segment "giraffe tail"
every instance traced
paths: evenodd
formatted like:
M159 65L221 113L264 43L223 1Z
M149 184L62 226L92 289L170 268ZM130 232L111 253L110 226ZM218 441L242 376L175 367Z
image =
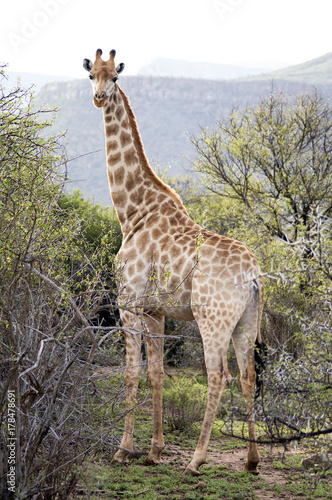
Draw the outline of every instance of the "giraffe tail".
M256 375L256 379L255 398L256 399L258 398L262 390L263 386L263 381L264 373L266 369L266 361L268 352L267 345L263 342L259 342L257 338L255 345L254 354L254 359Z
M264 372L266 369L266 362L268 351L266 343L262 341L260 325L263 306L263 283L261 278L259 278L254 280L254 289L257 294L258 307L257 310L258 314L257 329L257 336L255 344L254 355L254 360L256 375L256 379L255 400L259 397L263 387L263 380Z

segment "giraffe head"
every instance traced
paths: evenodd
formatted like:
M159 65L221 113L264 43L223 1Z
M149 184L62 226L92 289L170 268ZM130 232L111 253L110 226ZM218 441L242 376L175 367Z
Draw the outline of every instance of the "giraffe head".
M109 59L107 61L103 61L101 57L102 53L102 49L97 49L95 61L94 63L88 59L84 59L83 66L89 73L89 77L92 83L94 96L93 101L96 107L100 108L106 104L115 89L118 76L124 69L124 64L120 63L116 68L114 60L116 52L115 50L111 50Z

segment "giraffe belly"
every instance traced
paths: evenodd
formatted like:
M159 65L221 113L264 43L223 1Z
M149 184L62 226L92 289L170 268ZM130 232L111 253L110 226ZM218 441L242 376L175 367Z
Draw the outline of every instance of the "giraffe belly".
M168 317L177 320L192 321L194 318L191 306L191 293L186 292L178 293L169 293L164 289L160 289L157 291L149 289L146 282L145 286L131 287L126 286L118 298L119 305L131 310L134 312L144 311L150 315L156 315Z
M193 321L195 319L190 305L186 306L166 306L164 307L162 306L158 308L158 314L167 317L177 320L189 321Z

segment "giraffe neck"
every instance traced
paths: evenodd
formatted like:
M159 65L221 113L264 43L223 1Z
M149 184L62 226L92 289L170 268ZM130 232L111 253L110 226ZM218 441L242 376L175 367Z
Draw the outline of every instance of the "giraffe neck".
M173 205L175 210L186 211L177 195L169 188L154 174L146 158L134 115L127 98L123 91L117 86L107 105L103 107L106 140L107 170L112 200L118 216L124 236L134 230L137 225L146 215L159 209L161 202L166 200Z

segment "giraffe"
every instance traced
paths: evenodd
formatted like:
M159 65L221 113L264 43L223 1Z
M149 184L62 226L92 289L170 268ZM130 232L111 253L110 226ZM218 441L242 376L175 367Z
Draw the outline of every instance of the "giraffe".
M202 228L191 219L177 194L159 179L152 170L145 154L135 118L127 97L117 83L118 77L124 68L124 63L115 66L115 50L111 51L106 62L101 57L103 52L98 48L94 62L84 58L83 66L89 73L93 89L93 104L103 110L107 160L107 171L111 197L121 226L123 241L118 257L121 278L118 291L118 300L126 344L126 400L129 407L134 409L138 386L142 331L146 337L148 356L148 376L152 391L153 417L153 436L146 464L159 464L164 445L162 410L164 317L189 321L196 320L202 338L208 383L208 400L199 440L191 461L184 470L185 474L198 475L200 466L206 461L208 444L214 419L221 395L232 379L227 364L227 353L231 337L234 345L248 417L249 437L248 455L245 467L248 472L258 473L259 454L256 441L254 409L253 405L256 376L253 357L255 340L261 341L260 325L263 303L263 285L260 270L254 255L243 243L211 232ZM126 417L123 439L111 462L124 462L133 449L134 411L129 411Z

